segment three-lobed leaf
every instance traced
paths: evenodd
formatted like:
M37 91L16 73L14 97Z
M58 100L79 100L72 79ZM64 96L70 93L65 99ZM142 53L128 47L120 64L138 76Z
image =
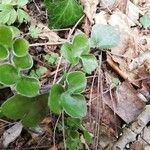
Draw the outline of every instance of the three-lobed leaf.
M59 0L55 1L51 0L45 0L45 6L47 7L49 18L49 28L59 28L57 29L62 28L69 27L73 25L81 18L83 14L83 10L81 6L78 4L77 0Z
M52 86L48 100L48 105L51 111L52 111L57 114L60 114L62 110L61 101L61 95L64 91L64 87L63 89L62 85L58 84L56 84Z
M31 97L37 96L39 93L39 89L40 87L39 82L38 80L34 78L27 77L23 76L25 77L21 77L21 79L17 82L16 87L16 89L17 93L18 93L24 96Z
M48 109L47 104L48 95L46 94L45 94L32 98L25 97L20 95L16 95L10 98L5 102L2 104L1 109L2 114L8 118L15 120L21 119L22 123L27 127L36 127L44 118L47 113Z
M1 45L0 46L0 60L4 60L7 59L9 53L6 47L5 47Z
M27 42L28 41L22 38L19 38L15 40L13 44L13 50L14 54L18 57L22 57L26 55L27 55L29 46L29 43Z
M119 43L120 40L119 31L118 27L111 26L111 25L95 24L92 28L91 34L91 38L90 40L92 49L93 48L100 48L104 49L107 48L111 48L116 47Z
M12 42L13 38L12 32L10 28L6 26L2 25L0 27L0 44L7 47L11 47Z
M22 57L13 56L12 60L14 64L17 68L21 70L25 70L30 69L33 65L33 61L32 57L28 54Z
M7 85L12 85L16 83L20 78L18 71L13 65L9 64L1 64L0 67L0 83Z
M82 55L81 58L83 66L83 69L86 73L91 74L93 70L94 71L97 67L98 65L97 62L96 57L94 55L90 54L86 55Z
M66 92L62 94L61 97L61 103L65 112L70 116L74 118L81 118L86 116L87 110L86 102L84 96L80 94L76 94L70 95L70 93Z
M85 74L83 72L79 71L74 71L76 72L72 72L67 75L66 79L68 84L68 88L67 92L72 93L81 93L85 90L87 81L86 80Z

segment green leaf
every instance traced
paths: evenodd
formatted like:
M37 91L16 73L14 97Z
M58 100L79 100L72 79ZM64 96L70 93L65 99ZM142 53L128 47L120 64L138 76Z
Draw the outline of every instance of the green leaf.
M13 7L14 6L8 5L6 5L0 4L0 19L1 17L0 22L2 24L6 24L10 25L14 23L15 22L17 17L17 13Z
M11 9L9 20L7 22L8 25L10 25L14 23L16 21L17 17L17 13L15 9Z
M146 28L150 27L150 16L147 14L143 15L140 19L140 22L144 28Z
M32 37L34 38L38 38L41 32L42 32L40 28L35 26L36 25L32 25L29 27L29 31Z
M81 118L86 116L87 110L86 102L84 96L80 95L82 94L77 94L71 95L68 93L66 92L62 94L61 97L61 103L65 112L70 116L74 118Z
M108 25L97 24L92 27L91 37L90 42L91 40L91 47L94 48L101 48L105 49L106 48L112 48L117 46L118 45L120 40L119 31L118 27L116 27Z
M12 85L16 83L19 79L20 77L16 68L10 64L4 64L0 65L0 83L7 85Z
M4 46L0 45L0 60L4 60L8 58L9 51L8 53L8 51Z
M66 145L68 150L73 150L84 149L82 148L81 147L81 142L79 137L79 133L76 131L71 131L72 133L69 134L67 138L66 139ZM73 134L77 137L75 138L70 137L70 134L72 135ZM78 134L78 138L77 136Z
M15 66L21 70L25 70L29 69L33 66L33 62L32 57L28 54L25 56L21 57L13 56L12 60Z
M39 90L40 86L39 85L39 81L37 79L28 77L23 77L17 82L16 89L17 93L20 94L24 96L31 97L37 96L39 94Z
M85 139L87 143L91 144L92 143L93 135L89 132L86 130L83 131L84 135L83 133L84 137L84 139Z
M48 95L46 94L31 98L30 98L19 95L14 96L10 98L5 102L2 104L1 108L2 108L1 110L3 114L4 115L8 118L15 120L21 119L23 124L27 127L35 127L43 120L46 115L48 111L47 103Z
M46 73L47 72L47 68L42 66L41 66L37 69L36 70L36 74L39 78L40 77Z
M81 122L79 118L76 118L68 117L66 121L67 121L67 126L68 124L69 128L77 130L81 128Z
M45 6L46 6L48 10L49 20L49 28L59 28L57 29L62 28L69 27L75 24L83 15L83 10L79 4L78 4L77 0L56 0L58 1L50 0L45 0Z
M5 4L11 4L12 0L1 0L2 2L0 3Z
M48 63L53 64L57 64L59 56L57 53L55 53L51 52L50 54L43 55L44 59L48 61Z
M28 13L21 9L19 9L17 10L18 18L19 23L21 23L25 22L26 23L30 21L30 17L29 17Z
M15 40L13 46L13 50L14 54L18 57L22 57L26 55L28 52L29 45L28 41L22 38L19 38Z
M86 83L87 83L85 74L83 72L79 71L74 71L76 72L72 72L68 74L66 79L68 84L68 90L66 90L70 93L80 93L84 91L86 87Z
M0 44L4 46L10 47L12 43L12 32L10 28L6 26L2 26L1 24L0 29Z
M81 58L83 64L83 68L86 73L91 74L93 70L94 71L97 67L98 65L97 62L96 57L94 55L90 54L86 55L82 55Z
M81 54L88 54L90 49L89 44L89 42L87 36L83 33L79 33L81 34L77 34L74 38L72 43L69 43L67 42L63 45L61 50L64 57L72 64L77 64L79 62L79 58Z
M12 32L13 38L15 38L19 36L20 35L20 31L17 27L13 26L9 26Z
M28 2L28 0L17 0L17 4L20 8L21 7L25 6Z
M62 110L61 103L60 104L61 99L61 95L64 91L64 87L63 89L62 85L58 84L56 84L52 86L51 89L50 94L48 100L48 105L51 111L55 113L60 114Z
M76 64L79 62L79 58L76 58L74 55L72 48L72 44L71 44L67 42L64 44L63 45L61 48L61 52L65 59L67 59L70 63L75 65Z
M74 39L73 42L72 46L73 45L72 51L73 51L74 58L75 57L80 57L81 54L88 54L90 49L89 42L87 36L83 33L79 33L81 34L77 34Z
M34 70L31 71L30 76L38 79L39 78L47 72L47 68L46 67L40 66L38 69Z

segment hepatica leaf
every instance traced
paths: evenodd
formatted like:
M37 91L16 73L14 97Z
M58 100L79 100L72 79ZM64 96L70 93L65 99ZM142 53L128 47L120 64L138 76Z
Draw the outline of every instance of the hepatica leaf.
M74 38L72 43L69 43L67 42L62 46L61 51L64 57L72 64L77 64L79 62L79 58L81 54L85 54L89 53L90 47L89 48L89 43L88 39L86 35L82 33L79 34L74 37L76 38Z
M118 27L116 27L108 25L97 24L93 26L92 29L90 43L91 41L91 47L94 48L112 48L117 46L120 40L119 31Z
M1 24L0 29L0 44L4 46L10 47L12 43L12 37L13 37L11 29L8 27L3 25L3 27Z
M140 19L140 22L144 28L146 28L150 27L150 16L147 14L143 15Z
M39 90L40 86L39 85L39 81L37 79L28 77L21 77L21 78L17 83L16 87L16 91L20 94L24 96L31 97L37 96L39 94Z
M32 57L28 54L25 56L21 57L13 56L13 59L12 59L15 66L21 70L31 69L30 68L32 67L33 63Z
M29 45L29 44L25 39L21 38L18 38L20 39L16 39L14 42L13 47L14 54L18 57L22 57L26 55L28 51Z
M51 111L55 113L60 114L62 110L61 101L61 95L64 91L64 87L63 89L62 85L58 84L56 84L52 86L48 100L48 106L49 106Z
M87 110L86 102L84 96L80 95L82 94L77 94L71 95L68 93L66 92L62 94L61 97L61 103L64 109L67 114L74 118L81 118L86 116Z
M90 54L86 55L82 55L81 58L83 65L83 67L84 71L88 73L89 74L91 74L93 70L94 71L97 67L98 66L96 58L94 55Z
M21 77L19 77L17 69L12 65L10 64L4 64L0 65L0 83L7 85L12 85L16 83L19 79Z
M23 124L27 127L36 127L44 118L47 113L48 109L47 105L47 101L48 97L47 94L45 94L32 98L30 98L19 95L14 96L10 98L5 102L2 104L1 108L2 114L8 118L15 120L21 119Z
M90 48L89 43L87 36L83 33L79 33L81 34L77 34L73 40L72 48L73 47L72 49L74 57L78 57L82 54L86 54L89 53Z
M72 64L77 64L79 62L79 58L78 57L74 57L73 51L73 47L71 43L66 42L62 47L61 50L62 54L64 57L65 58Z
M86 82L87 84L86 78L84 73L80 71L74 71L76 72L72 72L67 75L68 90L66 90L70 93L80 93L84 91L86 87Z
M4 46L0 45L0 60L3 60L7 58L9 53L8 52L8 51Z
M54 0L56 1L52 0L45 0L45 6L47 7L49 18L49 27L52 28L61 28L68 27L73 25L81 18L83 14L83 10L81 6L78 4L77 0Z

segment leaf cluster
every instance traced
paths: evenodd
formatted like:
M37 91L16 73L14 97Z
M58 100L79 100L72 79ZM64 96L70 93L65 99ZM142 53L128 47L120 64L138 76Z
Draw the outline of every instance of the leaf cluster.
M35 96L39 94L39 83L37 79L33 78L31 78L23 74L23 71L30 69L33 65L33 61L28 51L29 47L29 43L23 38L15 38L11 29L7 26L1 25L0 28L0 59L2 62L0 65L0 83L4 85L10 86L14 86L18 94L25 95L23 96L31 97Z
M83 69L86 73L91 74L91 72L95 70L97 66L97 62L96 57L92 54L90 54L90 45L89 41L87 37L84 33L79 33L81 34L77 34L74 38L72 42L72 43L67 42L62 46L61 50L62 54L66 60L67 59L71 64L75 65L78 64L80 60L81 60L83 67Z
M0 22L1 24L5 24L9 25L13 24L16 20L20 23L24 23L23 22L27 23L30 19L30 18L27 12L26 12L22 9L24 5L25 6L28 2L28 0L1 0L0 7L0 19L1 17Z
M74 118L81 118L85 116L86 116L87 110L87 108L85 98L81 93L85 90L86 86L86 78L84 73L80 71L74 71L76 72L71 72L67 74L66 79L66 84L68 84L64 87L60 84L55 84L52 86L48 100L48 104L50 108L50 110L57 114L60 114L63 110L70 116Z

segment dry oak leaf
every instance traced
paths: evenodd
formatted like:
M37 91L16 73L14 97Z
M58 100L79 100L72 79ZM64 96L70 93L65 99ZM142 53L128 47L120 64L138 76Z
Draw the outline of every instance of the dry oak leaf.
M98 3L99 5L99 0L80 0L80 1L84 8L84 11L91 24L95 23L94 22L93 20L95 16L97 8Z

